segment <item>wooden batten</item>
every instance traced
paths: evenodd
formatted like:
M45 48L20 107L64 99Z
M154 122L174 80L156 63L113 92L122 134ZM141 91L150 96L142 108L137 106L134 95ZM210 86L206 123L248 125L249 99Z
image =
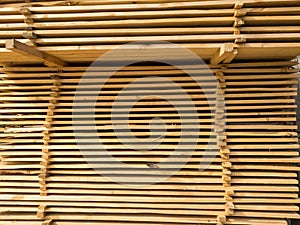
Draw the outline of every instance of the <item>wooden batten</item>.
M14 39L10 40L9 39L6 43L6 48L9 50L19 53L28 57L31 57L40 61L44 62L44 64L49 66L52 67L62 67L67 65L65 62L60 59L56 57L40 51L33 47L28 46Z
M225 43L214 56L210 59L210 63L213 65L216 65L222 63L227 64L231 62L236 56L238 53L238 49L235 48L235 44L231 43Z

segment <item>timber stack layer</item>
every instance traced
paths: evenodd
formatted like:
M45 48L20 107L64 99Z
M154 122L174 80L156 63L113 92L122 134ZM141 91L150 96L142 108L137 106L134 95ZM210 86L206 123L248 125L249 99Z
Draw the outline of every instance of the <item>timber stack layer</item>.
M300 0L222 0L217 1L203 0L131 0L40 1L2 0L0 4L0 129L0 225L135 225L191 225L208 224L263 225L267 224L287 225L287 219L300 219L298 194L299 150L296 119L296 101L299 78L299 68L294 58L300 54ZM90 156L94 156L94 136L76 141L72 118L76 90L81 78L85 76L84 93L87 100L100 91L96 85L99 78L116 69L108 63L123 60L122 56L107 61L109 66L86 71L90 64L104 53L119 46L134 41L169 41L194 52L206 62L207 66L184 62L186 68L197 73L202 88L187 74L174 66L153 62L139 63L127 66L115 73L105 84L95 104L95 127L106 150L119 161L127 164L135 169L123 169L113 166L113 162L105 154L98 164L103 176L88 164L77 144L90 146ZM129 126L136 137L146 138L161 131L149 128L149 121L158 116L165 121L166 133L160 144L154 150L143 152L128 148L115 133L112 117L112 108L122 88L140 78L148 78L138 83L142 97L155 88L163 94L159 97L140 98L128 89L128 104L140 99L131 109ZM146 173L155 176L160 162L173 153L179 142L189 145L190 138L189 133L182 134L181 117L192 118L188 104L180 93L167 82L157 82L149 80L152 76L158 76L177 83L190 96L197 111L197 120L186 120L190 130L199 122L200 128L195 150L187 162L177 173L165 180L151 185L129 186L109 180L107 176L133 177L131 184L142 184L141 179ZM77 123L77 132L84 134L88 131L85 101L83 103ZM150 46L163 56L165 44L154 43ZM116 123L127 123L123 112L119 109ZM172 104L164 99L177 101L181 110L179 114ZM199 170L199 162L210 162L205 170ZM125 129L118 134L126 138L129 134ZM133 52L142 46L135 44L130 47ZM218 79L219 89L214 88L214 79ZM168 168L176 167L176 159ZM183 155L176 155L179 161Z

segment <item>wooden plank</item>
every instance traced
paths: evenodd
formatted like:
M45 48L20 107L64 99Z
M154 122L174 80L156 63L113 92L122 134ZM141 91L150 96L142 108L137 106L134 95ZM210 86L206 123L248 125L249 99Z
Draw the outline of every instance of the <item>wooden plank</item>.
M7 49L33 58L43 62L46 65L53 67L53 66L60 67L66 66L67 64L60 59L56 57L40 51L34 48L21 43L21 42L16 41L15 39L11 39L6 42L6 47Z

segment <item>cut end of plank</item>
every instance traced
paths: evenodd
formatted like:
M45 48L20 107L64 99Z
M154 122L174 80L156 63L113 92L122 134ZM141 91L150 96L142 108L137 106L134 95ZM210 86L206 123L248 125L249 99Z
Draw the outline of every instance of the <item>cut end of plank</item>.
M11 39L6 41L6 46L5 44L6 49L11 50L13 50L15 47L15 41L16 43L15 39Z

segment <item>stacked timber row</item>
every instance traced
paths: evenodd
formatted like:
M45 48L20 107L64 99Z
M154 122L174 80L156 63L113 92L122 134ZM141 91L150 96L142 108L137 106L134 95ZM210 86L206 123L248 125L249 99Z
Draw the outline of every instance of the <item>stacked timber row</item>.
M212 224L259 225L264 224L287 225L286 219L299 219L298 174L300 162L296 120L296 101L299 68L291 60L300 54L300 0L246 0L242 1L226 0L211 1L207 0L137 0L133 2L128 0L42 1L3 0L0 4L0 121L0 225L69 225L73 224L96 225L108 224L117 225L187 225ZM149 62L126 66L114 74L105 84L95 103L95 127L97 135L86 136L90 129L86 124L89 120L88 103L91 98L99 93L98 80L116 69L110 63L122 60L125 56L109 59L107 67L87 70L90 64L102 54L118 46L133 41L170 41L191 50L205 61L209 66L190 64L183 65L197 74L202 88L187 74L174 66L153 62ZM138 90L127 90L125 104L136 102L130 111L129 124L131 132L121 129L117 135L114 125L128 123L121 106L115 115L117 119L112 121L113 105L124 87L138 79L158 76L178 84L190 96L197 111L197 120L193 119L189 104L174 86L154 80L140 80ZM195 132L195 124L200 124L195 151L180 170L166 180L146 186L142 181L145 176L159 179L157 171L166 172L177 167L177 163L190 152L190 132L182 132L182 117L187 118L187 128ZM75 129L86 138L75 138L72 112L78 84L85 75L82 105ZM140 151L144 146L143 142L137 143L130 138L131 133L143 140L155 134L158 138L152 141L159 144L150 151ZM119 161L131 167L125 169L119 166L103 152L98 153L96 138L100 138L105 150ZM92 168L80 150L81 145L89 147L88 157L93 158L100 153L100 159ZM149 126L152 119L159 117L165 121L166 134L161 138L161 129ZM153 43L152 47L161 58L165 53L165 44ZM160 163L175 152L175 161L168 164L168 169L160 168ZM130 177L132 185L125 185L106 178L116 176L123 179ZM141 98L154 90L159 90L162 96ZM148 45L135 44L130 47L133 52ZM179 143L183 143L185 147L180 155L175 151ZM175 101L182 111L178 112L171 101ZM207 163L206 170L199 170L201 163ZM218 80L219 90L215 85L214 80ZM127 140L125 145L120 138ZM136 149L127 147L135 145Z
M121 44L136 41L170 41L192 50L205 60L209 60L214 53L226 42L236 43L235 47L242 48L236 59L265 60L271 58L280 59L298 55L299 51L300 4L299 0L264 0L260 1L252 0L237 1L233 0L205 1L193 0L185 1L163 0L148 0L132 2L127 0L114 0L112 1L35 1L24 3L17 2L6 5L5 0L0 9L0 49L2 62L10 62L9 59L18 62L27 62L31 60L5 50L5 43L8 38L15 38L30 45L37 45L38 49L48 53L68 62L90 62L96 59L99 55ZM275 48L281 51L273 55ZM49 3L57 6L48 7ZM59 5L70 4L65 6Z
M295 103L296 87L298 80L297 69L292 68L293 62L236 63L220 66L210 66L214 74L224 74L223 84L226 109L226 145L220 144L220 152L205 171L198 171L213 122L203 93L185 74L170 66L137 66L127 67L113 76L97 102L96 113L96 124L98 132L105 146L117 159L136 168L122 171L122 175L133 175L137 177L135 182L139 182L139 177L149 168L155 170L158 163L170 154L176 146L180 134L179 115L169 103L160 99L142 100L132 110L131 118L133 131L137 137L144 137L147 133L149 120L154 117L164 118L168 127L167 135L159 147L146 154L124 148L114 133L110 119L110 107L123 84L140 77L151 76L156 73L177 81L190 94L198 109L201 128L197 148L192 157L181 170L164 182L144 187L130 187L107 180L90 167L82 156L76 144L72 127L72 104L77 84L86 67L65 67L60 73L59 95L56 95L55 106L51 120L51 126L45 127L45 122L49 116L48 108L51 103L53 90L53 77L57 77L57 69L40 66L30 67L3 67L1 75L1 122L2 128L1 141L1 224L37 224L46 221L56 224L194 224L204 223L215 224L287 224L284 218L298 218L298 183L296 173L300 168L295 164L299 162L296 126ZM41 162L44 152L47 152L47 175L43 183L48 196L44 196L40 186ZM90 83L86 83L87 97L96 91L93 85L97 72L89 74ZM102 166L106 175L121 172L116 168L112 168L109 161L104 161ZM51 135L46 148L44 139L46 129ZM172 93L173 98L180 101L181 97L166 89L166 97ZM210 98L217 100L215 94L211 93ZM164 83L156 83L159 87L164 88ZM144 90L150 84L141 84ZM207 69L203 69L203 74L208 73ZM87 119L83 116L82 125Z

